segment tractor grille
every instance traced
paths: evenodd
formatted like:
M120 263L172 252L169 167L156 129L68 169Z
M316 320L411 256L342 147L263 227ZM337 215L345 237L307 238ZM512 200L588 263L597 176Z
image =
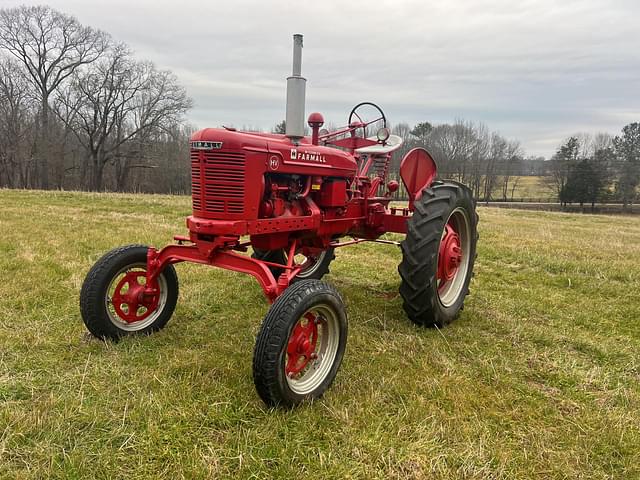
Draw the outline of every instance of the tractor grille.
M227 152L191 151L192 179L192 198L194 210L206 214L244 214L245 183L245 171L246 161L244 152Z

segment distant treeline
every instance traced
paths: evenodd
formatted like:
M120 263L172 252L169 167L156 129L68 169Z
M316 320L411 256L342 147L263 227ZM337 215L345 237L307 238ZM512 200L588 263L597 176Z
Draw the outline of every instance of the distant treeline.
M511 200L522 176L529 175L543 176L550 190L564 203L594 204L601 202L619 202L625 205L638 201L638 186L640 182L640 123L632 123L624 127L619 135L615 136L605 133L576 135L571 137L558 147L556 154L549 160L539 157L526 157L517 141L505 139L496 132L490 132L485 125L461 120L452 124L432 125L425 121L412 128L405 124L398 124L393 131L405 139L401 154L416 146L424 146L434 157L442 176L459 180L472 188L475 198L485 201L498 200Z
M623 127L621 134L613 137L607 134L601 134L594 136L585 135L573 136L560 146L550 162L550 173L549 182L555 189L562 204L577 203L581 205L612 202L621 202L625 208L629 205L638 201L638 186L640 182L640 123L635 122Z
M0 187L190 193L188 138L194 129L185 124L184 117L192 103L172 72L157 69L152 63L134 58L129 48L103 31L81 25L76 19L45 6L22 6L0 10ZM550 161L540 157L527 157L517 140L507 139L482 124L459 120L451 124L434 125L424 122L411 126L405 123L396 124L392 131L405 141L391 168L391 176L397 176L400 158L411 148L422 145L434 156L442 176L456 179L469 185L479 200L511 200L522 175L545 176L549 186L563 203L586 203L619 201L627 204L637 200L637 187L640 180L640 123L628 124L618 136L603 134L573 136L560 146ZM282 131L285 123L279 123L273 131Z

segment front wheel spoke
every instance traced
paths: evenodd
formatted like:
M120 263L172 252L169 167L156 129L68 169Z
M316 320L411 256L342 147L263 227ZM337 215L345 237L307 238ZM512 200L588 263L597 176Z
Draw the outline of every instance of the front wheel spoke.
M287 346L287 353L290 357L297 356L297 342L290 340Z
M301 325L298 323L294 328L288 341L287 348L287 353L291 356L298 356L298 347L302 339L303 334Z
M296 354L292 354L294 355L289 355L289 357L285 370L288 376L292 377L300 373L303 368L299 368L300 360L303 356Z
M112 304L117 305L121 305L122 303L126 303L126 301L124 297L118 293L114 295L111 300Z
M306 325L300 327L301 331L301 334L306 338L310 338L312 335L316 325L315 324L313 320L309 320L306 324Z
M316 346L318 337L318 328L316 322L309 322L305 330L305 336L309 342L309 346L307 350L309 354L315 351Z
M139 315L137 315L137 311L139 306L138 303L130 302L127 303L128 309L128 315L131 317L135 318Z

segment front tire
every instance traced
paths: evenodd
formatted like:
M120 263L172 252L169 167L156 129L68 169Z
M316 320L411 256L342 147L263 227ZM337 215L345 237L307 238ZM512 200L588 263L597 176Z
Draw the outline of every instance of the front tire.
M407 235L401 245L403 258L398 268L401 278L400 293L403 299L403 307L410 320L419 325L440 327L450 323L458 316L463 307L464 300L469 291L469 285L476 255L476 246L478 237L477 228L478 219L471 191L465 185L455 182L448 182L437 181L425 190L421 198L416 201L414 214L408 222Z
M178 296L178 280L174 267L168 264L157 278L157 294L149 296L142 293L146 284L147 247L140 245L130 245L113 249L97 261L88 273L82 286L80 297L80 308L83 321L90 332L98 338L116 340L124 336L134 334L149 334L164 327L172 315L176 305Z
M279 406L292 407L304 401L320 398L333 381L339 368L345 351L347 334L347 319L344 305L337 289L324 282L313 280L303 280L291 286L278 297L267 313L257 337L253 360L253 376L256 389L262 400L269 406Z

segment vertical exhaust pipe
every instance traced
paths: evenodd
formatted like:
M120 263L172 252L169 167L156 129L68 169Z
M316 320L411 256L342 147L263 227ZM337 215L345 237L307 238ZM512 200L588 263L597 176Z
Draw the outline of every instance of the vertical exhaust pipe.
M292 76L287 78L286 118L286 136L294 140L304 137L305 97L306 79L301 76L302 53L303 43L303 35L299 34L293 34L293 67Z

